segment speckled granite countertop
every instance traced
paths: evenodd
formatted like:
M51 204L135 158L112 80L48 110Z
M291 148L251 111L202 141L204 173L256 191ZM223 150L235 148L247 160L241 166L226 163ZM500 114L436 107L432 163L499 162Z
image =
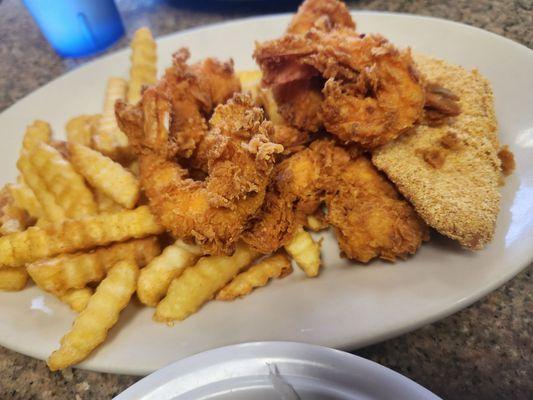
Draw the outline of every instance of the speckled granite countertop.
M533 270L531 266L511 281L474 305L448 318L392 340L356 351L357 354L375 361L411 378L446 399L520 399L533 398L533 286L531 277ZM0 111L47 82L88 60L65 60L53 54L19 0L0 0ZM56 373L49 372L44 362L30 358L0 347L0 399L109 399L140 379L136 377L97 373L72 369ZM507 37L533 48L533 0L455 0L364 0L349 3L352 8L411 13L441 17L474 25ZM141 25L149 25L157 36L191 27L239 17L294 10L297 3L272 1L263 3L219 2L138 0L118 1L120 10L129 33ZM127 39L123 38L108 51L112 51L126 45Z

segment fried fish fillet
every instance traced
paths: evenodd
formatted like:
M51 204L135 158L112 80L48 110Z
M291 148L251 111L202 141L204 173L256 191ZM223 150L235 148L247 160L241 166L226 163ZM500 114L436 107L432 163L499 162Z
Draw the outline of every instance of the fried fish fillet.
M441 126L416 126L411 132L375 151L371 160L377 168L385 172L403 195L409 200L426 223L444 235L456 240L465 248L476 250L482 249L493 237L500 201L499 185L500 175L500 161L497 155L499 145L492 90L488 81L476 70L469 71L461 67L422 55L415 55L415 62L427 80L447 88L458 97L461 113Z

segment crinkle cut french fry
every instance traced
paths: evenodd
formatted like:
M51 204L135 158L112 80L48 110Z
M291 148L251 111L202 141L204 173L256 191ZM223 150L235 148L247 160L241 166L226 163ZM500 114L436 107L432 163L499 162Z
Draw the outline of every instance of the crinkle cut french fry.
M143 85L152 84L156 82L157 68L156 64L157 60L156 48L156 44L149 29L144 27L136 31L131 43L131 58L130 79L128 84L127 101L131 104L137 103L140 99Z
M265 286L271 278L283 278L292 272L292 267L289 259L284 253L278 253L262 260L248 269L236 276L230 283L223 287L217 295L216 299L226 301L233 300L238 297L247 295L252 292L255 288Z
M37 120L30 124L27 128L25 132L22 144L23 151L31 151L38 144L42 142L48 143L51 139L52 135L51 127L46 121Z
M128 165L128 169L134 176L138 177L140 172L140 168L138 160L134 160Z
M114 108L116 100L126 100L127 83L124 79L116 77L112 77L108 79L104 103L103 111L101 116L96 123L94 132L92 138L92 143L93 147L104 154L114 158L119 158L121 154L128 146L129 142L127 137L119 128L116 121Z
M155 307L160 300L164 297L172 280L181 274L185 268L194 264L201 255L201 249L195 245L190 245L178 240L173 244L165 248L161 254L153 259L146 267L141 270L138 282L137 294L141 302L149 306Z
M10 189L10 185L5 185L0 191L0 235L5 235L21 231L25 229L30 224L31 220L28 213L24 210L16 205Z
M54 256L61 253L67 253L109 244L113 242L122 241L132 238L140 238L161 233L165 230L157 222L147 206L142 206L132 210L127 210L112 214L104 214L88 217L78 220L66 220L59 227L51 229L44 229L37 227L31 227L24 231L0 237L0 266L18 267L37 260Z
M28 275L24 267L14 268L4 267L0 269L0 290L5 291L20 291L25 287L28 280Z
M306 226L313 231L316 232L326 229L328 226L327 222L325 220L315 217L317 216L312 215L308 215L307 217Z
M22 231L29 225L30 219L27 213L22 209L12 204L3 207L3 209L0 213L0 235L6 235Z
M278 106L275 100L271 89L267 88L259 88L257 94L257 99L258 103L262 105L266 112L270 121L271 121L276 125L284 124L285 120L284 119L279 112Z
M114 326L118 319L120 313L128 304L132 295L135 291L139 268L133 261L121 261L114 265L110 270L107 276L99 285L83 311L77 316L70 331L62 338L60 348L52 353L47 362L49 367L53 371L61 369L80 362L84 359L99 345L104 341L110 328Z
M210 256L201 258L195 265L187 269L178 277L173 280L165 298L158 304L154 317L155 321L170 323L181 321L197 311L203 304L209 300L223 287L243 268L250 264L259 254L244 244L238 244L235 253L231 256Z
M27 152L23 152L20 156L17 162L17 167L21 173L24 180L32 190L39 203L44 214L43 217L52 224L57 225L61 224L66 219L65 212L56 201L55 197L48 190L45 183L41 178L36 169L30 161Z
M71 157L71 161L74 166L87 180L92 186L126 208L133 208L139 197L140 188L138 180L133 174L116 162L102 154L85 146L72 143L68 145Z
M90 299L93 294L93 290L90 288L83 288L79 289L72 289L68 291L62 295L58 296L61 301L66 304L74 311L79 313L85 309Z
M124 210L124 207L119 204L110 198L110 197L98 190L94 190L94 196L98 206L99 213L112 213Z
M240 80L242 91L249 91L254 99L256 99L259 91L262 76L262 72L259 70L249 70L247 71L241 71L237 72L237 76Z
M91 145L92 137L93 130L96 123L99 119L101 115L81 115L72 118L67 122L66 127L66 131L67 141L71 143L76 143L84 145L89 146Z
M86 215L93 215L97 213L97 205L90 190L86 185L82 177L75 171L70 162L63 158L59 151L45 143L39 143L29 155L30 162L34 166L40 177L45 184L50 193L54 196L56 202L65 212L66 218L79 218Z
M305 272L308 277L314 277L318 275L321 262L320 255L320 250L321 246L320 242L315 242L309 233L302 229L296 233L289 243L284 246L284 247L287 252L295 261L300 268Z
M99 282L104 278L107 271L111 266L122 260L134 260L141 268L158 255L161 250L156 237L143 238L121 243L116 243L107 247L102 247L87 253L79 253L63 255L50 259L41 260L27 265L27 271L38 286L44 290L59 296L71 289L81 289L90 283Z
M44 216L44 212L40 204L31 188L20 178L20 182L16 184L11 184L7 186L13 198L15 203L19 208L23 209L33 218L38 219Z

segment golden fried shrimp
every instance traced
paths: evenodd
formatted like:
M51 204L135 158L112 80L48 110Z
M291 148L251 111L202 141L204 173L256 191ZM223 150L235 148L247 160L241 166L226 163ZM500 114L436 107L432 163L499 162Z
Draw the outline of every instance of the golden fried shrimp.
M154 102L147 103L144 110L140 107L130 107L124 102L118 102L116 106L116 112L122 130L128 134L136 152L140 152L142 148L147 148L167 158L176 156L187 159L192 156L208 131L207 121L217 104L223 103L240 90L240 84L238 78L234 75L232 62L222 62L209 58L203 61L189 66L187 62L190 55L186 48L182 48L173 55L173 64L165 72L164 76L157 84L156 91L161 99L159 107L167 107L167 112L172 114L172 118L166 128L168 132L168 137L160 133L151 138L145 137L144 131L150 128L142 125L154 122L158 110L146 108L154 106ZM154 118L146 118L143 114L150 113ZM164 111L160 108L159 112L162 116Z
M321 92L324 82L312 68L308 68L304 65L296 65L286 64L281 68L271 72L263 79L263 83L272 87L275 99L279 106L279 112L290 126L309 132L317 132L322 126L320 108L323 98ZM307 0L301 5L291 21L286 31L289 38L293 35L303 35L312 29L328 32L340 28L355 30L355 25L345 4L336 0ZM286 46L295 52L295 47L288 46L282 42L277 47L277 51L283 51ZM303 49L304 55L307 50ZM271 82L274 77L275 83Z
M292 201L275 192L273 188L269 188L266 194L263 206L250 222L251 227L242 234L242 240L252 248L257 251L263 254L268 254L273 252L280 248L285 244L289 242L299 227L296 213Z
M366 157L362 156L345 165L340 171L334 187L330 187L326 197L327 215L327 220L334 228L335 234L340 247L346 257L362 262L367 262L376 257L391 261L415 253L423 241L429 239L427 226L416 213L411 205L401 198L392 185L375 168Z
M274 125L274 129L270 136L270 140L275 143L282 145L284 149L283 154L288 155L295 153L304 149L308 142L310 142L312 139L311 135L307 132L297 129L286 124L280 125Z
M315 212L322 202L321 161L313 150L308 148L294 154L277 165L262 208L260 212L252 221L252 226L243 235L243 240L254 249L262 253L271 253L289 242L296 232L306 221L306 216Z
M316 132L322 125L320 109L323 98L321 91L324 81L313 67L297 63L298 59L305 56L313 51L313 46L300 36L287 35L279 39L258 45L253 56L261 68L263 74L262 85L271 89L274 99L277 104L279 113L286 123L301 130L312 132Z
M287 118L307 121L312 121L312 118L305 117L301 118L301 113L297 112L294 118L292 118L290 107L285 106L285 110L286 118L282 116L276 100L272 91L268 88L262 88L257 91L256 101L263 107L268 118L274 125L274 130L270 138L274 142L284 146L284 155L289 155L303 149L307 143L312 140L310 132L312 129L305 130L296 128L296 124L292 123L292 127L287 121Z
M327 131L337 136L344 142L355 142L369 149L376 147L394 139L411 127L421 117L425 101L425 93L424 86L416 70L409 51L400 51L381 36L373 35L358 35L352 29L341 28L328 32L313 30L305 35L286 35L280 39L257 45L254 55L263 72L263 83L268 86L272 86L275 93L290 91L290 85L302 85L302 80L315 81L322 79L324 83L321 92L323 99L320 103L319 119ZM310 95L300 96L303 100L296 101L304 110L310 106L304 106ZM291 110L295 109L295 102L288 103Z
M421 117L425 101L425 91L414 65L410 52L398 50L384 38L379 36L346 36L337 31L327 35L318 34L320 42L326 49L324 53L310 62L328 79L323 90L325 100L322 105L322 117L326 130L336 135L344 142L356 142L367 148L373 148L391 141L411 127ZM334 53L334 67L328 51Z
M262 109L254 107L251 97L244 95L236 95L224 105L217 106L208 124L205 120L217 100L225 100L226 93L234 89L224 79L225 75L233 72L214 60L202 62L192 67L185 66L186 55L177 55L174 67L168 70L161 82L145 91L139 104L134 107L117 104L118 123L129 137L139 157L140 180L152 210L161 224L179 238L192 238L210 254L231 253L234 249L235 243L251 218L261 207L274 162L274 154L282 151L283 147L268 141L272 127L271 123L264 121ZM184 91L183 84L190 79L194 80ZM191 72L180 78L180 70Z
M293 34L304 34L312 28L330 31L338 27L345 27L355 30L356 25L351 16L349 11L343 2L336 0L306 0L301 5L289 24L287 32Z
M356 148L345 148L338 145L333 141L322 139L312 143L309 150L313 152L321 167L319 185L324 193L323 198L326 208L326 222L333 226L340 248L348 258L362 262L366 262L376 257L393 261L397 258L404 258L409 254L413 254L428 237L428 228L407 201L403 200L390 182L376 170L367 158Z
M340 247L346 257L362 262L367 262L376 257L393 261L397 258L404 258L409 254L414 254L424 240L428 240L428 228L409 203L402 199L392 184L376 170L369 160L356 149L339 147L332 140L317 140L311 144L310 148L317 156L322 167L320 184L323 190L326 212L325 219L333 228Z
M243 234L243 240L253 248L262 253L269 253L287 244L298 230L307 223L307 216L314 215L321 210L321 205L325 203L327 212L324 218L327 223L333 226L341 249L348 258L364 262L376 257L394 261L395 257L403 258L417 250L423 240L427 240L427 227L407 202L401 198L394 188L371 164L357 149L343 148L331 140L321 139L313 142L308 148L293 155L276 166L275 173L260 214L250 229Z
M298 80L282 85L274 86L273 91L275 98L279 105L279 113L289 125L305 132L316 132L321 128L323 124L321 112L321 106L324 98L321 89L323 86L323 79L314 77L307 80Z

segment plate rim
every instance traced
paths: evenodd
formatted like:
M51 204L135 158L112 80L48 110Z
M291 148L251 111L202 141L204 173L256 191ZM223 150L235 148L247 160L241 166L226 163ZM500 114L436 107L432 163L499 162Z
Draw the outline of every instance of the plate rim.
M413 18L439 21L440 22L449 23L487 34L492 35L494 39L506 42L518 48L533 57L533 49L529 48L525 45L508 38L482 28L465 23L438 17L400 12L361 10L350 8L349 11L352 16L363 15L380 15L396 17L400 17L408 19ZM168 33L155 37L155 41L164 40L176 35L186 34L205 29L218 28L235 23L257 20L263 20L287 17L294 14L289 12L264 15L252 16L232 19L193 27ZM89 61L76 66L70 70L56 77L24 95L8 106L0 111L0 115L9 110L19 102L36 92L40 91L56 81L77 71L81 68L93 65L95 63L129 50L129 46L126 45L109 53L101 55L97 54ZM130 36L126 35L127 39Z
M401 327L384 332L366 340L356 340L339 342L329 342L328 346L344 350L360 348L392 338L415 330L423 326L442 319L463 309L481 299L510 280L530 265L533 260L533 250L527 260L512 271L504 270L497 279L485 285L440 311L433 313L429 316L423 316L412 320L407 326ZM349 10L353 16L363 15L393 17L398 17L414 20L418 19L439 21L441 23L450 24L482 34L489 34L491 39L498 40L506 44L511 45L528 56L533 62L533 50L515 41L484 29L463 23L442 18L405 13ZM238 18L195 27L158 36L155 41L165 40L170 38L204 30L222 28L227 25L251 21L275 19L289 17L293 13L280 13L264 16L254 16L243 18ZM47 89L49 85L53 85L56 81L77 72L81 68L88 67L99 61L115 56L120 53L126 52L130 49L126 46L103 56L99 56L57 77L25 95L3 110L0 115L9 111L19 102L36 93ZM88 365L84 362L75 367L82 369L94 371L130 375L145 375L153 370L148 368L129 366L125 368L119 368L111 366L96 366ZM6 346L3 342L1 345L16 352L41 360L46 360L46 357L41 357L42 352L29 350L23 346L13 345Z
M440 400L438 396L425 387L406 376L394 370L376 362L354 354L328 347L313 344L291 341L254 341L224 346L200 352L176 361L146 376L116 396L113 400L127 400L138 399L155 395L155 391L173 380L181 378L184 372L199 373L208 365L223 368L224 364L230 360L228 353L232 353L233 359L246 360L257 358L265 359L272 358L287 357L289 353L291 362L343 362L343 368L347 365L352 369L348 372L366 374L372 377L378 377L385 380L397 389L410 388L417 391L429 400ZM200 387L192 388L190 390L198 389Z

